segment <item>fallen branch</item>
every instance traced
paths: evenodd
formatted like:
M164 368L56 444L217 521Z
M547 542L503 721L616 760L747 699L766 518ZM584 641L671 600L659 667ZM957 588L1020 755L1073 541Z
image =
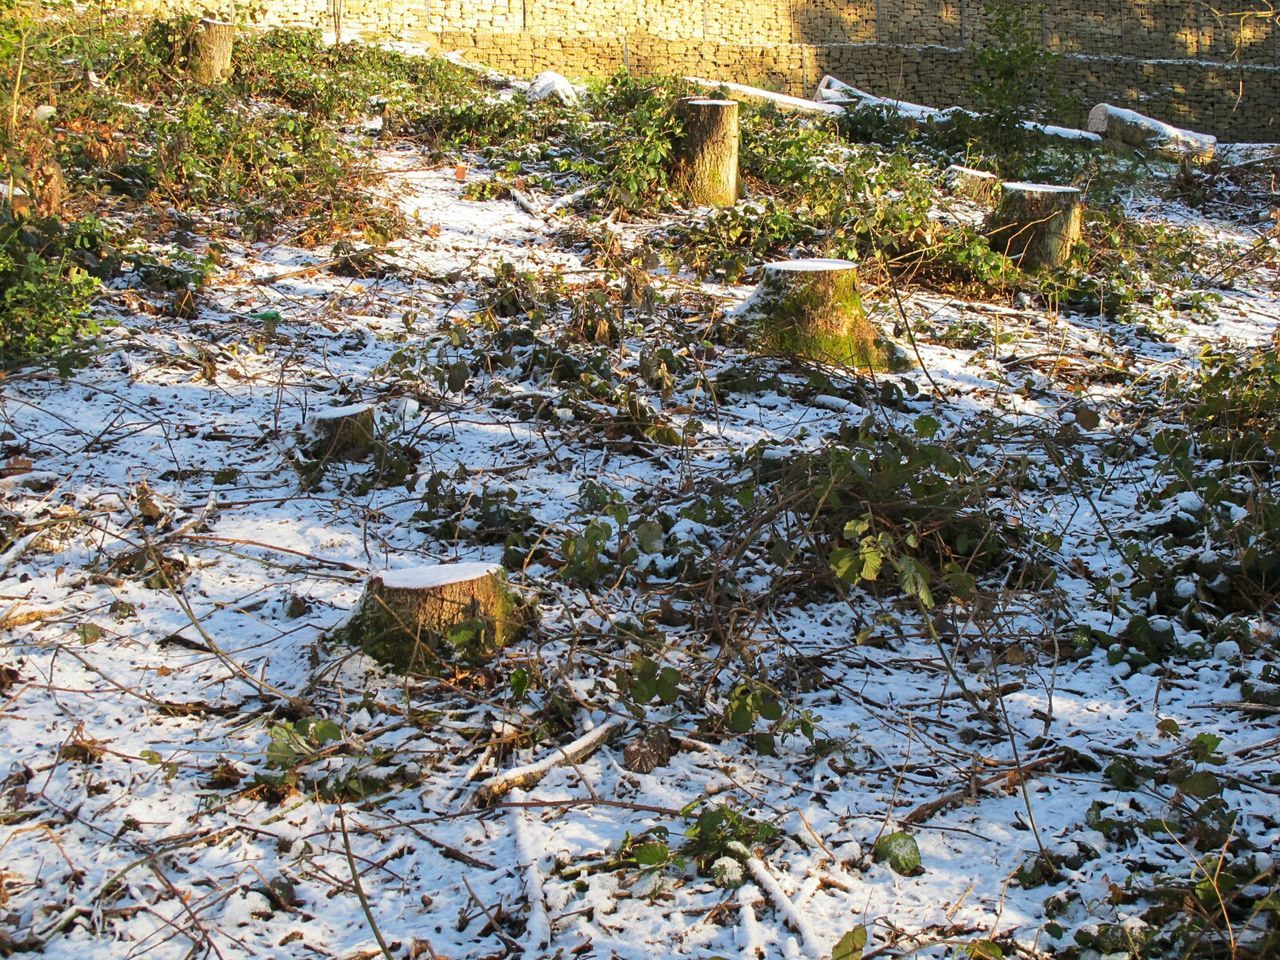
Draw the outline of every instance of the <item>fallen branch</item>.
M551 770L563 765L577 763L593 753L623 728L624 720L614 719L598 727L539 761L498 774L481 784L474 796L474 806L487 807L513 790L531 787L540 782Z
M531 846L523 822L523 814L518 808L510 811L510 817L516 848L517 860L523 871L524 888L529 907L529 913L524 934L526 941L524 956L532 959L540 956L551 940L551 926L547 909L543 877L538 866L538 858Z
M942 810L971 798L976 791L1008 778L1011 774L1020 775L1047 765L1060 759L1062 754L1055 753L1038 759L1017 768L1012 768L967 785L962 788L922 804L900 819L903 825L915 825L923 822Z
M817 934L782 889L761 859L752 856L745 863L756 883L801 938L803 954L813 960L822 960L824 952L820 946Z
M835 117L843 116L846 112L843 107L835 104L817 102L735 83L716 81L689 76L682 78L687 82L709 90L726 92L733 99L756 105L771 105L784 112L810 114Z

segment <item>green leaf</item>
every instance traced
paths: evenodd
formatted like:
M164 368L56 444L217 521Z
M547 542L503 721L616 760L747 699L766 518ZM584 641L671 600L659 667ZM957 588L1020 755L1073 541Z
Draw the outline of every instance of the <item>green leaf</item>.
M632 853L637 864L643 867L651 867L660 865L670 860L670 852L667 844L659 842L648 842L635 847Z
M831 960L862 960L863 952L868 940L868 935L865 925L859 925L845 933L836 944L831 955Z
M969 943L965 948L967 954L974 960L1003 960L1004 956L1003 950L993 941L984 939Z
M513 697L517 701L522 700L527 692L529 684L529 674L522 668L517 667L511 674L509 682Z
M769 694L765 694L757 697L757 707L762 718L771 722L775 722L782 719L783 714L783 709L781 703L773 696Z
M914 422L914 428L917 435L927 440L933 438L940 428L940 424L938 420L931 416L927 415L921 415L916 418Z
M447 385L450 392L457 393L464 389L470 377L469 367L464 360L459 359L448 368Z
M754 719L751 711L745 703L739 703L731 709L728 718L728 725L731 731L738 733L746 733L753 727Z
M342 732L340 726L331 720L322 719L315 722L311 729L311 734L314 740L319 744L342 740Z
M837 548L831 552L829 560L830 569L840 581L846 584L853 584L858 578L861 564L857 553L849 548Z
M656 689L659 700L665 705L670 705L675 703L679 695L678 686L682 676L679 670L665 666L658 674L656 681Z
M638 525L635 529L636 539L644 553L661 553L664 541L664 536L661 524L655 521L647 521Z
M887 862L893 871L903 876L910 876L921 871L921 858L917 843L913 836L904 832L897 832L881 837L876 844L873 852L876 862Z
M1179 784L1179 788L1185 795L1200 799L1216 796L1221 790L1221 785L1217 777L1209 771L1200 771L1187 777Z

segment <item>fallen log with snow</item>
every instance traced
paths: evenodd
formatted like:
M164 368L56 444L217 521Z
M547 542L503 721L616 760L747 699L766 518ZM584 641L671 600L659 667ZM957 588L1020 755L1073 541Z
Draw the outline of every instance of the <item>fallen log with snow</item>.
M1217 147L1216 137L1179 128L1131 110L1101 102L1091 110L1088 119L1088 129L1111 143L1151 152L1159 156L1175 160L1187 159L1197 163L1207 163L1214 158Z
M929 124L943 128L950 126L960 117L977 118L982 115L957 106L940 109L897 99L880 97L846 83L830 75L826 75L819 84L814 100L829 105L882 110L899 117L913 125ZM1090 131L1024 120L1020 125L1026 131L1054 138L1082 142L1101 142L1102 137Z
M741 84L711 80L688 76L683 78L686 82L709 90L722 92L736 100L756 105L771 105L784 112L810 114L837 117L845 115L845 109L840 105L819 103L814 101L773 92Z
M481 808L490 806L507 794L517 789L521 790L535 786L550 772L560 766L577 764L592 754L623 729L627 721L621 718L614 718L593 729L565 746L557 748L541 760L494 775L479 786L474 796L474 806Z

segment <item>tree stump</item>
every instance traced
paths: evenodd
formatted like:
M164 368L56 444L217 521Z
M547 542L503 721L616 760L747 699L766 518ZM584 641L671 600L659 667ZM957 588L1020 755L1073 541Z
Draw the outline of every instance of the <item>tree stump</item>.
M678 110L683 123L684 133L675 156L674 181L689 203L700 206L732 206L739 198L739 130L737 101L727 100L690 98L681 101Z
M1001 179L992 173L958 165L950 165L945 172L947 185L954 196L971 201L982 206L994 206L1000 189Z
M867 318L859 294L856 266L849 261L834 259L803 259L765 264L760 285L738 311L738 315L748 322L761 347L772 353L873 369L885 369L893 357L892 347L882 342Z
M232 23L203 18L197 26L191 39L188 57L188 72L195 81L203 85L214 86L222 84L230 77L232 69L231 63L236 26Z
M1179 128L1133 111L1101 102L1090 111L1087 123L1088 131L1102 135L1108 142L1131 148L1144 149L1159 156L1174 160L1188 159L1195 163L1207 163L1215 157L1217 142L1216 137Z
M325 461L336 460L360 460L371 453L377 440L373 406L361 404L326 409L314 414L304 426L304 433L309 439L306 452L314 458Z
M351 620L338 632L343 639L361 647L367 654L402 671L428 671L452 660L470 664L484 663L519 635L525 624L525 608L518 595L507 585L505 572L499 564L461 563L429 566L380 574L371 578Z
M986 224L986 233L993 248L1006 254L1026 270L1060 266L1066 263L1075 244L1081 239L1083 219L1080 190L1072 187L1014 182L1004 184L999 202Z

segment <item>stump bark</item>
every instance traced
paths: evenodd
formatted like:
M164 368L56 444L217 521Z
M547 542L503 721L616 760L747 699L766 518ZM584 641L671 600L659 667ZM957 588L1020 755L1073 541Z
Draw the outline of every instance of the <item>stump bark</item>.
M450 661L476 665L491 659L503 646L517 638L525 623L523 603L507 584L505 572L498 564L462 563L430 566L381 574L371 578L352 618L341 632L345 640L361 647L369 655L400 670L429 672Z
M1081 238L1083 220L1080 191L1072 187L1024 183L1004 183L999 202L986 224L986 232L993 248L1008 255L1024 269L1031 270L1062 265L1067 261L1074 246Z
M306 450L313 458L326 461L333 460L360 460L372 453L376 440L376 430L373 406L367 405L353 405L322 410L310 418L303 429L310 439Z
M954 196L974 202L983 206L993 206L997 199L1001 184L1000 178L988 172L953 164L946 169L946 183Z
M684 135L677 149L675 160L674 181L690 204L702 206L732 206L739 197L739 174L738 170L739 140L738 103L731 100L691 98L681 101L679 109L684 128Z
M739 311L739 316L746 320L762 348L771 353L873 369L886 369L893 355L891 349L881 341L865 314L859 292L856 266L849 261L834 259L803 259L765 264L760 285Z
M1217 142L1216 137L1179 128L1133 111L1102 103L1090 110L1087 125L1089 131L1100 135L1113 144L1145 150L1168 159L1179 160L1188 159L1196 163L1207 163L1215 157Z
M197 26L191 40L188 58L188 72L195 81L205 86L215 86L224 83L230 76L235 33L236 29L233 23L204 18Z

